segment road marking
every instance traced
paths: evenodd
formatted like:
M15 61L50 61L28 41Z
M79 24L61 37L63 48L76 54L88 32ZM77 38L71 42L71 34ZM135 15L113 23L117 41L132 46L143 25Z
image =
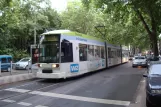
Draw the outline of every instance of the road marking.
M6 99L2 100L4 102L13 103L17 101Z
M83 97L79 96L67 95L54 93L44 92L38 91L34 91L29 93L39 95L45 96L54 97L66 99L75 100L81 101L92 102L96 103L109 104L116 105L129 106L130 102L131 101L123 101L113 100L101 99L95 98Z
M32 104L24 102L21 102L17 103L17 104L25 106L31 106Z
M24 93L28 92L31 94L33 94L45 96L60 98L74 100L82 101L91 102L97 103L108 104L117 105L128 106L130 105L130 101L126 101L112 100L104 99L94 98L86 97L76 96L70 95L60 94L48 92L34 91L29 90L21 89L14 88L10 88L5 90L10 91ZM32 91L30 92L28 91Z
M24 93L29 92L31 90L21 89L13 88L4 89L7 91L11 91L15 92Z
M34 106L37 107L48 107L48 106L36 105L38 106Z
M140 81L144 83L146 81L144 80Z

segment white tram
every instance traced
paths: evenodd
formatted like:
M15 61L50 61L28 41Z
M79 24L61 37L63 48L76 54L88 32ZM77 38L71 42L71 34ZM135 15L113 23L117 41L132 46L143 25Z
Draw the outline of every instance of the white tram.
M111 44L109 44L103 40L90 36L75 32L74 32L67 30L57 30L53 31L50 31L41 35L42 36L40 41L39 48L39 62L38 64L39 68L37 73L37 77L40 78L64 78L71 77L98 70L103 69L123 63L122 62L122 51L121 46L115 46ZM127 52L128 55L128 51L124 51ZM126 62L128 61L123 61Z

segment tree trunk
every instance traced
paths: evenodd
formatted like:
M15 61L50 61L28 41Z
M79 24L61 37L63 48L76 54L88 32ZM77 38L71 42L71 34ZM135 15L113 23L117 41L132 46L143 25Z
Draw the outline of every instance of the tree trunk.
M152 44L153 42L152 51L153 51L155 56L158 56L159 55L158 50L158 45L157 34L156 33L152 33L150 36L152 37Z
M145 21L144 18L139 10L135 8L135 10L138 14L138 15L144 26L144 27L146 30L150 38L151 43L150 44L152 48L151 48L155 56L156 56L160 55L158 53L158 48L157 39L158 41L157 36L156 23L154 17L153 19L153 15L151 11L150 11L151 25L152 30L149 29L149 27Z

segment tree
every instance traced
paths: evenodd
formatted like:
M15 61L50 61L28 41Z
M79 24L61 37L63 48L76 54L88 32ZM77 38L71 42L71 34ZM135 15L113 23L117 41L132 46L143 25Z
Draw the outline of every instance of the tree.
M95 31L95 26L99 25L100 24L104 23L104 21L102 17L102 13L101 13L97 11L93 8L91 6L90 10L88 10L80 3L82 2L70 2L67 7L66 11L65 11L62 13L61 14L62 25L61 28L64 29L68 29L74 31L80 32L81 33L88 34L94 36L96 36Z
M159 0L98 0L82 0L82 1L85 5L89 5L91 3L95 4L96 7L100 9L104 12L109 14L113 17L115 21L118 20L116 21L120 20L123 24L124 23L131 17L131 20L134 22L136 22L135 20L137 20L141 21L149 37L150 43L152 45L152 49L154 53L154 55L158 56L158 49L157 42L160 28L159 27L161 24L161 1ZM131 16L131 12L134 14L132 15L137 15L137 18L134 20ZM132 11L135 11L135 13L133 12ZM135 23L137 24L139 22Z
M39 39L39 34L43 33L46 29L51 28L53 28L58 29L60 26L60 19L58 13L53 9L51 9L50 5L49 0L24 0L26 1L20 0L12 0L12 2L11 3L6 1L11 1L11 0L2 0L0 3L6 3L6 5L0 5L4 7L0 7L2 15L0 17L0 36L1 36L0 40L1 46L0 44L0 49L11 48L21 49L22 50L27 49L27 45L28 46L34 43L33 42L34 36L33 37L34 32L34 28L36 29L37 33L36 38L37 36L37 42ZM42 3L46 5L43 6L41 5Z

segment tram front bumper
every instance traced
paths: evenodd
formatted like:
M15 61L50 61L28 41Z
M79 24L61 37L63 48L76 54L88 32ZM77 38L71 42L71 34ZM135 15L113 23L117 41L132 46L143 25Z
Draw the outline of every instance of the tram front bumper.
M56 73L47 73L37 72L36 78L37 77L38 78L51 79L65 78L66 78L65 73L66 72Z

